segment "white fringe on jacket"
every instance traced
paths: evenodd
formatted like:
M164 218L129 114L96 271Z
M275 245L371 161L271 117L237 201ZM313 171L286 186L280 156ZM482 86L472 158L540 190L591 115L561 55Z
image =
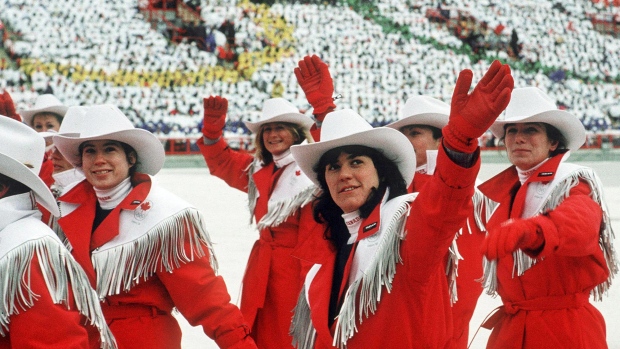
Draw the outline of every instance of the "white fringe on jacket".
M116 348L115 340L108 327L101 311L99 300L86 275L64 247L53 238L48 236L23 243L0 259L0 268L3 272L0 276L0 295L4 295L0 302L0 336L6 336L11 316L27 310L33 306L40 295L35 294L30 287L30 268L33 257L36 255L48 289L54 303L59 304L63 303L68 306L68 299L71 291L75 300L77 310L89 320L89 324L94 326L99 330L101 342L101 348L108 349Z

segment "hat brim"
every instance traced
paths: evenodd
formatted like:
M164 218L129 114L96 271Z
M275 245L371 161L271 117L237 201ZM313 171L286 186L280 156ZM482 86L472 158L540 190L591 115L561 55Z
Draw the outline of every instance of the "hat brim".
M397 121L396 121L384 126L398 130L399 130L403 127L411 125L425 125L435 127L441 130L441 129L447 125L449 120L449 116L445 114L437 113L424 113L422 114L418 114L406 117Z
M11 157L0 153L0 162L3 166L0 166L0 173L17 181L25 185L33 191L37 202L50 212L53 216L60 216L59 208L53 195L47 186L40 177L22 163Z
M256 134L260 131L260 127L264 124L278 122L285 122L294 124L299 125L304 129L309 130L315 122L311 118L303 114L299 113L286 113L284 114L278 115L268 119L256 122L252 122L246 121L244 123L251 132Z
M151 133L142 129L129 129L110 133L82 138L62 134L53 136L53 143L62 154L73 166L78 167L81 165L81 155L79 152L79 146L84 142L92 140L104 140L108 139L125 143L134 148L138 156L138 161L135 171L152 175L157 174L163 166L165 159L165 152L162 143Z
M559 130L566 139L567 143L567 148L572 151L576 151L585 143L586 139L585 129L581 121L570 113L562 110L550 110L535 115L519 117L513 117L507 120L497 120L491 125L490 130L496 138L501 139L505 136L505 131L504 126L508 124L540 122L550 124Z
M319 185L317 174L314 169L323 155L329 150L344 146L353 145L365 146L379 151L396 164L408 187L413 179L416 167L416 161L413 147L407 138L401 133L395 129L382 127L369 130L356 133L340 138L308 144L295 145L291 147L291 152L297 163L306 176L312 180L316 185Z
M32 126L32 120L35 114L46 112L60 115L64 117L65 113L67 112L68 108L67 106L59 105L36 109L32 109L19 112L25 122L28 126Z

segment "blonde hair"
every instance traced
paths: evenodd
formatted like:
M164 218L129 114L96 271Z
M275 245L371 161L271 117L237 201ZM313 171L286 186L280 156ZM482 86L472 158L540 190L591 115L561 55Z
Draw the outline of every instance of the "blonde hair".
M314 141L308 129L303 128L301 125L285 122L273 122L271 123L266 123L262 125L254 140L255 150L255 157L265 165L270 164L273 160L273 156L266 148L263 141L263 136L266 125L280 124L284 126L292 135L294 139L294 145L301 144L305 139L309 143L313 143Z

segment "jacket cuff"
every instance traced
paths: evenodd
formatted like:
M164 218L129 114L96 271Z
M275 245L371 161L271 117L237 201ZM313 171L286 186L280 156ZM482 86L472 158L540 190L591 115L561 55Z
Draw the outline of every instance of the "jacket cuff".
M555 225L546 215L538 215L529 219L538 226L538 230L543 239L541 248L534 250L523 250L527 255L533 258L542 258L553 253L559 245L559 238L557 229Z
M216 142L210 144L205 142L208 138L207 139L203 136L203 137L199 138L196 144L197 144L202 153L206 157L214 157L218 155L228 147L227 142L223 138L219 138Z
M254 343L250 335L250 328L245 324L241 326L236 328L235 329L217 337L215 341L220 349L230 349L243 348L247 347L250 348L255 346L250 345Z

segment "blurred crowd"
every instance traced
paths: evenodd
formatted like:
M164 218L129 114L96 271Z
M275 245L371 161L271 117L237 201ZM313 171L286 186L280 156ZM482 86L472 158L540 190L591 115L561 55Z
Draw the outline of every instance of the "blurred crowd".
M457 48L463 43L444 26L428 19L425 14L429 8L466 10L491 28L501 24L507 33L518 32L521 49L517 58L511 58L504 52L490 52L509 61L514 59L536 61L542 66L563 69L567 74L561 79L541 71L528 72L514 69L515 86L536 86L547 92L559 105L577 115L589 131L596 132L620 128L620 86L607 80L620 74L620 40L594 31L585 14L602 10L589 1L567 1L556 7L551 2L517 1L498 2L457 0L440 2L389 0L375 2L380 14L400 26L407 26L414 37L409 38L396 31L387 34L382 26L366 19L347 6L326 4L278 3L269 6L231 0L203 1L196 5L210 33L227 21L234 29L233 46L228 38L217 43L235 52L235 64L223 65L217 51L200 50L195 43L183 42L172 44L146 21L134 0L114 0L93 4L82 0L45 4L35 0L0 0L0 19L16 34L3 44L20 66L12 68L2 64L0 83L11 93L19 110L31 107L38 94L53 93L66 105L114 103L119 106L136 125L164 137L198 137L202 115L202 97L212 95L226 95L230 101L227 134L248 134L241 121L255 120L260 113L261 102L270 97L284 97L305 113L309 106L291 71L302 56L317 52L328 65L334 81L338 107L355 109L374 126L384 125L396 119L409 96L424 94L449 102L456 77L462 69L471 68L478 80L488 63L483 59L472 61L471 56L423 42L417 38L431 38L445 46Z

